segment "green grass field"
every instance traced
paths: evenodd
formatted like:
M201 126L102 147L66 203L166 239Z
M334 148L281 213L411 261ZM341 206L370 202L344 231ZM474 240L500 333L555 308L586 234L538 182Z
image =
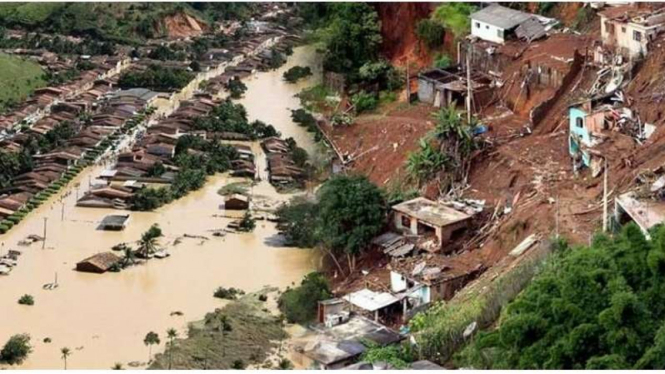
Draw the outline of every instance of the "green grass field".
M17 103L23 100L37 88L45 86L46 82L42 79L43 71L40 65L34 62L17 57L5 54L0 54L0 112L4 112L10 107L12 103Z

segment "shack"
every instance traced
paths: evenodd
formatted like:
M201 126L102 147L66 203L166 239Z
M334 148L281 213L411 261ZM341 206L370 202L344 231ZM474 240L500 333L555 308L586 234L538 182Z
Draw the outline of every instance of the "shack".
M104 253L99 253L83 260L76 265L76 271L95 273L103 273L111 269L115 265L121 261L121 258L111 252L102 252Z
M245 210L249 208L250 199L248 196L240 194L233 194L225 198L224 208L228 210Z
M368 342L382 347L399 342L403 339L402 335L391 329L361 316L352 316L347 322L330 327L316 327L317 335L314 340L295 350L303 352L299 355L295 355L294 359L304 366L319 369L339 369L351 364L357 360L367 348L363 342Z
M455 103L459 105L463 105L468 95L467 75L458 67L443 69L434 68L426 71L418 75L418 101L426 103L438 107L446 106ZM491 100L493 93L490 79L476 72L472 72L471 77L471 82L472 102L476 105L482 107Z
M547 32L558 23L556 20L532 14L509 8L496 4L492 4L470 15L471 21L471 36L494 43L502 44L511 39L524 39L530 42L538 38L545 36Z
M109 215L104 218L98 227L99 230L112 231L120 231L125 229L131 217L127 214L128 215Z
M427 240L435 237L437 242L434 246L421 248L422 249L434 252L438 251L449 252L445 250L448 243L461 235L469 226L472 216L452 208L425 198L420 197L396 205L392 207L393 215L393 223L397 231L403 232L408 235L417 236Z

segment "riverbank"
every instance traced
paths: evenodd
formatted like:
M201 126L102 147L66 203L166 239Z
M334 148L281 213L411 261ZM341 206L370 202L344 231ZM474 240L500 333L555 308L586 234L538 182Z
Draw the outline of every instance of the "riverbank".
M223 199L216 192L225 185L242 179L219 175L211 176L203 188L153 212L132 212L130 225L122 232L96 231L97 224L112 210L76 207L76 184L80 185L80 195L88 188L88 181L95 178L104 168L99 166L88 168L73 180L67 189L51 198L2 238L2 250L17 249L23 251L18 265L10 276L0 278L0 309L6 322L0 326L0 342L5 342L12 334L27 333L32 336L33 352L20 369L52 369L61 367L60 348L69 347L73 353L68 359L68 368L107 369L117 362L127 366L132 362L144 365L149 352L142 340L149 331L159 332L162 343L152 349L153 353L161 351L166 341L165 330L175 328L185 337L189 321L201 320L207 313L226 304L211 295L218 286L239 288L250 292L268 285L281 288L299 280L318 266L318 255L312 251L292 248L277 248L271 244L277 232L273 223L260 220L254 232L215 238L211 232L226 226L232 219L216 217ZM289 109L298 108L297 94L303 86L316 84L317 76L294 85L282 81L282 72L294 65L304 65L314 51L300 46L279 70L256 74L247 80L248 91L242 100L250 117L272 124L285 136L294 136L306 150L309 133L291 121ZM72 270L77 262L98 252L108 251L114 244L136 241L153 223L158 223L166 236L160 243L170 249L171 257L131 268L119 273L99 275L79 273ZM267 197L276 202L288 200L292 195L277 194L265 179L253 187L253 192ZM45 222L48 229L44 250L39 242L29 247L20 247L16 244L30 234L42 234ZM17 305L18 297L27 293L34 296L35 306ZM175 240L185 234L207 236L210 240L184 239L175 246ZM51 292L41 288L54 280L57 273L59 287ZM52 343L42 342L48 336Z

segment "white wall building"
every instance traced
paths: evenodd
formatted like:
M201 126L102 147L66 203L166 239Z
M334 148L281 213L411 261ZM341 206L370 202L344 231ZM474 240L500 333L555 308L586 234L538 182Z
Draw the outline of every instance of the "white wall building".
M533 15L494 4L493 4L470 15L471 21L471 35L487 41L502 44L506 41L506 36L521 24L533 17Z
M625 6L619 7L611 8L599 13L601 21L601 37L604 45L608 47L616 48L618 52L628 57L646 56L649 48L649 44L663 29L665 25L665 13L661 12L653 12L648 9L644 9L633 6Z

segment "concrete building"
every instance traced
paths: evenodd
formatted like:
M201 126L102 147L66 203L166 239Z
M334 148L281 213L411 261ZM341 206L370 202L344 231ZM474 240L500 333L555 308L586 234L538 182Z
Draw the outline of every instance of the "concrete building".
M502 44L508 39L512 37L517 37L516 30L519 26L527 23L523 29L522 34L529 34L527 40L545 35L545 28L535 15L504 7L497 4L492 4L470 15L471 21L471 35L480 39L500 44Z
M661 9L656 10L652 8L650 4L632 4L623 6L611 7L599 13L601 21L601 37L604 46L613 49L618 53L628 57L635 58L646 55L652 42L665 26L665 12Z
M449 242L464 231L468 226L471 220L471 216L467 214L425 198L420 197L396 205L392 207L393 215L393 224L397 230L408 235L419 236L426 238L434 236L438 241L435 251L439 251L448 252L444 249Z

